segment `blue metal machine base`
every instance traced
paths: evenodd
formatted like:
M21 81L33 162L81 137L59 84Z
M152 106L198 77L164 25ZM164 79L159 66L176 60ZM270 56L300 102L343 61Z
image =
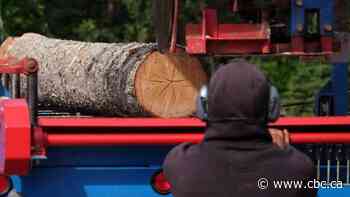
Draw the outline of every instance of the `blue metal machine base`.
M350 186L347 186L341 189L320 189L318 193L318 197L349 197L350 195Z
M151 185L151 179L154 173L158 171L161 167L163 159L171 147L166 147L142 147L86 148L65 148L63 149L57 148L49 150L48 155L50 159L41 161L41 163L34 166L29 176L17 177L12 177L16 190L25 197L121 197L159 197L160 195L154 191Z
M158 197L162 196L154 191L150 184L153 174L160 169L164 158L171 147L163 146L155 147L141 147L97 148L60 148L50 149L48 153L48 160L44 160L37 164L33 163L33 169L29 176L19 177L12 177L16 190L24 197L122 197ZM321 189L319 192L319 197L329 197L333 196L340 197L350 196L350 186L342 189ZM168 197L173 196L169 193Z

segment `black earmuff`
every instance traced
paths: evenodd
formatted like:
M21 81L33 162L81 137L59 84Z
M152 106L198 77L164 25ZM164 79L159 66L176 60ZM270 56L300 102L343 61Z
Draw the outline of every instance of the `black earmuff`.
M268 120L269 122L273 122L277 121L280 116L280 108L281 110L280 97L278 91L276 87L272 85L270 85L269 97L268 115Z
M196 101L196 116L202 120L207 121L208 119L208 88L206 85L201 87L199 94Z
M277 121L280 116L280 108L281 110L280 97L278 91L276 87L272 85L270 85L269 95L268 112L267 116L268 122L273 122ZM198 96L196 102L197 108L196 112L196 116L202 120L207 121L208 119L208 88L206 85L201 88Z

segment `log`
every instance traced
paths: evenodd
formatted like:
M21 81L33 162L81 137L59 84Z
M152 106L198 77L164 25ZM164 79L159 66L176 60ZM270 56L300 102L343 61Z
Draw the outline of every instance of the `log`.
M0 56L19 58L27 57L36 59L39 64L39 72L38 76L39 84L38 90L40 104L45 108L52 107L60 111L79 112L83 114L105 116L142 116L173 117L184 117L191 116L195 110L195 99L200 88L208 80L198 60L182 52L175 54L162 54L156 51L154 44L136 43L93 43L55 39L32 33L28 33L19 37L7 39L1 47Z

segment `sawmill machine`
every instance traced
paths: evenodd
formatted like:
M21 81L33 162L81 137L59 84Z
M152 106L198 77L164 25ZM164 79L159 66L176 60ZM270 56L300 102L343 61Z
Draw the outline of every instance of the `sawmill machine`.
M0 110L0 196L49 197L71 196L78 197L125 196L150 197L171 196L171 187L162 173L162 162L167 153L174 145L184 142L198 143L202 140L206 122L193 117L173 119L148 118L93 117L80 114L46 110L40 107L38 100L38 70L40 66L34 59L24 58L16 62L5 59L0 60L0 71L2 80ZM315 105L315 117L282 117L270 127L290 130L291 143L296 145L314 160L317 170L317 179L324 182L339 181L343 182L344 188L332 188L327 184L319 190L319 196L349 196L350 190L350 151L350 117L348 111L347 65L349 58L349 45L343 39L338 50L333 24L333 0L306 0L272 1L266 6L259 6L253 1L233 1L224 1L217 7L210 4L197 8L202 10L202 17L199 23L186 25L185 48L188 53L195 55L230 55L234 56L251 55L332 56L333 70L329 83L318 93ZM178 47L177 35L181 33L177 27L177 19L181 10L178 6L180 0L153 0L156 8L154 13L160 24L156 25L157 40L161 51L175 52ZM241 19L228 21L223 24L218 13L226 13L222 9Z

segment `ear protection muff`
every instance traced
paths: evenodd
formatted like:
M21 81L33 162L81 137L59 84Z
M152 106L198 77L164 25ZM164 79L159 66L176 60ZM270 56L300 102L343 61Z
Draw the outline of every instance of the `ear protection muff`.
M208 119L208 87L205 85L201 87L199 94L196 101L196 116L202 120L207 121Z
M280 111L281 107L280 98L278 91L276 87L272 85L270 85L269 95L268 112L267 116L268 122L273 122L277 121L280 116ZM201 88L198 96L196 102L197 109L196 112L196 116L202 120L207 121L208 119L208 88L206 85ZM237 120L234 118L232 118L232 120Z
M272 85L270 85L269 99L268 114L268 120L269 122L273 122L277 121L280 116L280 111L281 107L280 98L278 91L276 87Z

